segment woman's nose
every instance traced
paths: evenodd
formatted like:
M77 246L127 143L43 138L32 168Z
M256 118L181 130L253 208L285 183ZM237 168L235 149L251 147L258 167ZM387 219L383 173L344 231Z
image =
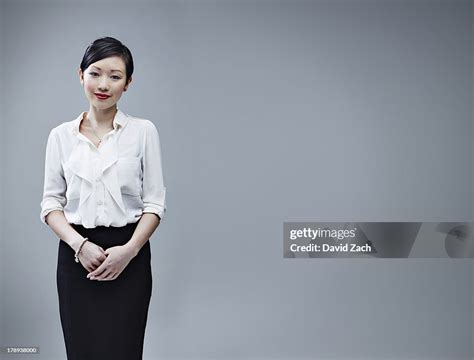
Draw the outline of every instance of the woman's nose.
M106 77L102 77L100 80L99 85L99 89L104 91L108 89L108 84L107 79Z

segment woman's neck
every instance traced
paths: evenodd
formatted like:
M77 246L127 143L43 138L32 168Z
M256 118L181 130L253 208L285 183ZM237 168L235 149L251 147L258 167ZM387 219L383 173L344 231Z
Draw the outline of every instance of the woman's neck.
M115 106L111 107L107 109L97 109L91 106L88 111L85 115L85 117L91 126L96 129L107 129L113 127L113 120L117 111L117 107Z

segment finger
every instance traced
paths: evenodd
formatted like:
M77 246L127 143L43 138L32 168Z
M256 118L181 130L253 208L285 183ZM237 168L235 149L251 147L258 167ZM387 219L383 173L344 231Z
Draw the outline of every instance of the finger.
M89 274L89 277L96 277L102 274L107 268L107 265L104 261L100 266Z
M93 260L93 264L94 263L96 267L100 266L106 258L104 255L99 255Z
M106 279L110 281L115 279L118 274L116 271L111 271L110 275L109 276L108 275Z
M112 276L114 272L111 270L107 270L109 271L105 272L97 278L96 279L96 280L103 281L110 280L111 274Z
M113 280L117 279L117 278L119 274L120 273L116 273L112 276L111 280Z
M114 272L112 272L103 280L106 281L112 281L114 278Z
M93 280L102 280L104 273L101 274L96 275L92 275L91 273L90 279Z
M92 270L90 265L88 265L84 264L81 260L80 258L80 261L83 266L86 270L90 272L94 270L93 269Z

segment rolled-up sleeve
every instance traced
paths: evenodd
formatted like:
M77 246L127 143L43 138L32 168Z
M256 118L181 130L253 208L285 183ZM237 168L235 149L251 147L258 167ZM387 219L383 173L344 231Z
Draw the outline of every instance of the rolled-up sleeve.
M159 135L156 127L151 121L145 120L145 136L143 144L142 167L143 172L142 187L143 213L154 213L162 220L166 210L166 202L165 204L166 190L163 178L161 150Z
M52 129L49 135L46 148L45 164L44 183L43 197L41 203L41 212L40 216L41 220L44 224L47 224L45 218L52 210L63 210L66 203L66 199L65 195L66 189L66 184L60 158L60 153L61 155L58 139L54 128Z

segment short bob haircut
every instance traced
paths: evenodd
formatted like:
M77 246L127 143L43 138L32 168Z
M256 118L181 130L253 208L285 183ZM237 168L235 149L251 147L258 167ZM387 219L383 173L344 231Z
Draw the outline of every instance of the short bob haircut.
M84 72L91 64L108 57L115 56L119 56L124 61L126 70L126 82L127 84L133 73L134 68L132 55L129 49L118 40L111 37L103 37L96 40L88 46L86 50L80 65L80 69Z

